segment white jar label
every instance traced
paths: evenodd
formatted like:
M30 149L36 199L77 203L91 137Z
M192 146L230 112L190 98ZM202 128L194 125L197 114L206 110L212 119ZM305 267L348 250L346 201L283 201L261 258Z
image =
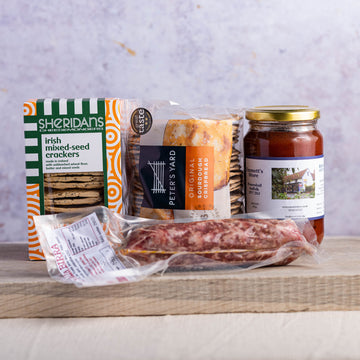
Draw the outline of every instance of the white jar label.
M324 217L324 158L322 154L321 156L292 158L262 157L246 157L246 206L247 212L265 212L274 217L279 218L290 218L306 217L312 220L318 219Z

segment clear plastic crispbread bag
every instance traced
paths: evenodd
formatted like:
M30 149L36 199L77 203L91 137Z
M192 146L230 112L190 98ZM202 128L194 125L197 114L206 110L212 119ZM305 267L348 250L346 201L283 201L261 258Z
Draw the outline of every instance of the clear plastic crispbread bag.
M316 259L318 250L315 233L308 220L283 220L252 218L247 215L239 215L232 218L202 220L196 221L185 219L175 221L153 220L115 214L105 207L93 207L82 211L34 217L41 244L45 255L50 276L59 281L66 283L72 283L79 287L90 286L109 285L124 282L139 281L155 273L162 273L166 271L219 270L241 271L271 265L287 265L305 253Z
M242 109L217 108L213 106L203 106L196 108L186 108L170 101L125 100L124 105L125 112L122 131L123 149L123 162L126 168L126 186L123 187L126 212L133 216L164 220L187 218L200 219L223 218L243 212L243 161L242 140L243 128Z

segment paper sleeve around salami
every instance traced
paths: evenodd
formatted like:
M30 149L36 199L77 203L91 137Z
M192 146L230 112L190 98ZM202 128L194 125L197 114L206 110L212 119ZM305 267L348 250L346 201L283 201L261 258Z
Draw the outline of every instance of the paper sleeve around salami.
M153 225L136 229L129 235L127 245L122 251L123 255L131 256L141 264L146 264L165 259L175 254L198 255L205 258L229 264L239 265L258 262L274 257L286 246L288 254L285 258L281 256L281 261L274 263L278 265L285 265L293 261L303 253L313 254L316 248L307 241L293 220L247 219L223 219L219 220L210 220L188 223L170 223Z

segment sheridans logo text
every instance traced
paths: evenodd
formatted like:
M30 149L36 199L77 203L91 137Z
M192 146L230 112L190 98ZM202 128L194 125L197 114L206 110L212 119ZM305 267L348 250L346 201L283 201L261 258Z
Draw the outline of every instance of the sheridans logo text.
M39 119L39 127L40 131L70 131L93 130L101 130L104 126L104 117L90 117L88 118L84 117L80 118L76 117L65 117L63 118L43 118Z

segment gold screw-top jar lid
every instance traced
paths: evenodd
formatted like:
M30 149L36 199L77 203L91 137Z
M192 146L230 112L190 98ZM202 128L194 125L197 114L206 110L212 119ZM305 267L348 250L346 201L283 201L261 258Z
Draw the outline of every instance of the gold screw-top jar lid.
M250 120L265 121L297 121L312 120L316 119L320 117L320 110L316 108L307 106L289 105L283 106L262 106L251 108L246 110L246 119Z

